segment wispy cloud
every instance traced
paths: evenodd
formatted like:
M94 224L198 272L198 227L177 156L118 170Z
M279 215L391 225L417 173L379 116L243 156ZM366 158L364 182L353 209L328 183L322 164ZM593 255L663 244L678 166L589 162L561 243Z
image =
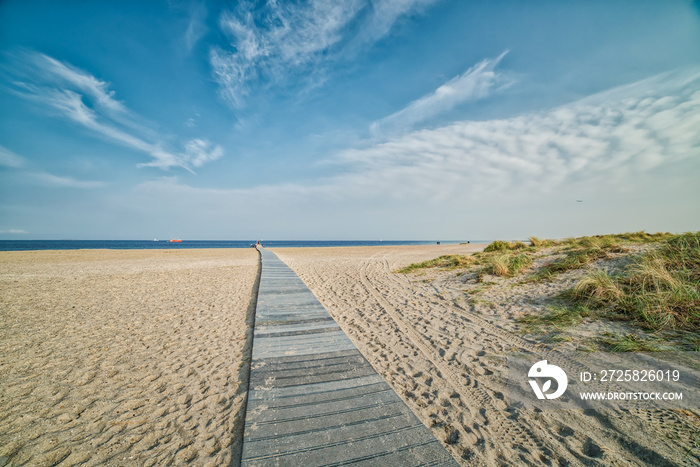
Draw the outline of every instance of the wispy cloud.
M14 174L19 174L39 182L45 186L49 186L88 189L104 187L107 184L101 181L87 180L81 180L68 176L60 176L44 171L32 169L31 161L24 157L17 154L5 147L0 145L0 166L8 167L16 170Z
M634 188L636 176L690 158L700 158L700 73L696 71L675 76L663 75L542 113L526 115L508 119L476 122L463 120L441 128L414 132L368 148L349 150L339 155L338 161L351 167L354 174L348 179L361 178L365 186L390 186L394 197L417 191L433 199L440 200L454 196L480 198L495 194L524 195L531 193L554 193L565 184L585 180L593 186L602 181L619 189Z
M381 143L343 151L333 159L339 170L336 175L302 184L290 183L232 190L201 189L185 185L174 179L145 184L140 188L152 192L163 190L188 194L192 199L203 198L213 205L260 203L271 207L294 204L308 207L312 198L312 206L353 201L353 205L362 205L363 198L374 208L396 200L403 206L457 209L466 202L485 201L505 206L514 199L521 201L539 196L556 196L572 187L594 195L602 190L629 193L631 197L641 195L638 178L653 175L658 191L673 189L673 179L662 176L660 172L692 160L696 168L700 158L700 70L673 75L663 75L547 111L505 119L485 121L461 121L436 129L415 131Z
M373 43L383 38L388 34L397 20L402 17L418 11L428 6L437 0L374 0L366 3L367 8L366 15L361 23L357 33L353 40L357 42Z
M25 159L17 154L1 145L0 146L0 166L15 168L21 167L27 163Z
M502 87L510 84L510 80L494 70L508 52L506 51L496 58L484 60L472 67L462 74L450 80L431 93L411 103L403 109L372 124L370 130L375 135L408 129L419 123L430 119L463 103L483 98L492 93L498 86Z
M174 161L169 158L174 157L168 153L159 154L153 162L141 164L139 166L149 166L166 168L172 165L178 165L184 162L189 167L198 168L208 162L215 161L223 156L223 149L217 145L213 145L206 140L198 139L194 139L187 142L184 148L184 152L179 155L179 161Z
M344 54L354 54L363 45L374 43L386 35L399 17L436 0L353 0L341 2L328 2L324 0L311 0L298 3L273 1L261 5L248 1L241 2L236 9L222 12L219 22L220 29L230 41L231 47L226 49L214 48L210 51L210 62L215 78L221 87L221 96L236 108L244 106L246 97L254 83L260 83L264 86L284 86L291 77L300 78L308 84L310 79L323 80L324 64L344 58Z
M43 79L50 83L62 88L71 87L80 91L91 98L97 106L108 111L119 114L126 111L122 103L114 99L114 91L109 90L109 84L77 68L59 61L46 55L32 52L26 52L24 57L28 64L33 65L34 70L40 70Z
M207 28L204 22L208 13L206 7L203 3L194 3L190 5L188 26L185 33L184 38L185 45L187 52L191 52L194 47L207 32Z
M100 188L106 186L106 183L101 181L79 180L69 176L59 176L46 172L31 172L29 175L42 183L42 185L68 188L89 189Z
M6 230L0 230L0 234L27 234L29 233L25 230L21 229L8 229Z
M594 234L612 230L659 229L674 231L697 228L699 189L696 182L700 161L700 71L675 76L664 75L547 111L505 119L482 121L461 121L439 128L403 134L383 143L368 141L366 146L345 150L332 159L337 165L334 175L292 183L271 184L238 189L198 187L173 178L142 183L124 202L138 205L141 200L177 199L186 204L206 233L220 228L220 212L234 212L241 235L273 237L282 234L298 238L343 238L350 231L362 237L429 238L436 234L456 238L497 238L503 236ZM181 216L181 204L161 214L175 224Z
M82 70L43 54L27 51L17 56L15 72L18 77L14 84L16 93L51 110L58 116L66 118L104 138L121 145L147 154L152 158L151 162L139 165L167 169L171 167L180 167L192 172L194 167L200 167L204 161L211 161L220 158L223 154L222 148L200 139L195 139L185 143L182 151L174 151L163 140L159 139L142 118L132 112L121 102L116 100L114 91L110 91L108 82L102 81ZM192 153L192 145L198 146L199 151ZM209 151L204 156L201 151Z

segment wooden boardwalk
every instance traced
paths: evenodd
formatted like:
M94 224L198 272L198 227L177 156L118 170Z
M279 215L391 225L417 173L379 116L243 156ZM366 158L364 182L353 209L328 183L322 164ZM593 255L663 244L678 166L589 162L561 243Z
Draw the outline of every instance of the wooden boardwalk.
M364 358L323 306L295 273L272 252L261 249L262 269L257 304L252 358L242 457L242 465L328 466L350 464L393 466L417 466L458 465L446 450Z

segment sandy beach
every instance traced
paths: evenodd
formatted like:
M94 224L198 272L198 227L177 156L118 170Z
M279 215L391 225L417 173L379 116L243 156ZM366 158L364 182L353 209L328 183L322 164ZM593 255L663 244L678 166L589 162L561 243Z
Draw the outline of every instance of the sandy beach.
M150 250L116 251L107 250L0 252L0 455L0 465L207 465L228 465L239 448L233 443L241 429L246 386L240 383L247 378L247 322L258 269L258 253L251 249L219 250Z
M251 306L257 279L258 255L253 249L223 250L0 252L0 465L236 465L241 432L250 346ZM540 302L575 281L584 271L566 272L556 284L517 284L517 279L488 277L489 288L476 301L463 291L477 286L459 272L432 271L416 274L396 274L397 268L449 254L468 254L483 249L484 245L426 245L414 246L273 249L306 283L368 360L462 465L694 465L700 424L697 410L561 411L518 411L508 408L505 398L505 353L520 349L552 355L572 342L551 345L526 335L513 319L543 307Z
M652 407L628 410L575 410L521 411L509 409L506 403L506 354L511 351L532 351L547 358L572 348L572 342L548 343L536 336L531 336L513 320L528 313L542 311L546 301L585 274L584 269L567 272L552 283L519 284L520 278L485 277L481 284L459 271L429 271L417 274L395 274L396 270L409 264L449 254L467 254L482 249L485 245L304 249L274 249L279 257L292 267L321 301L374 367L463 465L613 465L628 466L651 465L697 465L700 434L700 415L697 410L663 410ZM485 283L493 284L474 299L467 294ZM584 327L594 327L596 323L584 323Z

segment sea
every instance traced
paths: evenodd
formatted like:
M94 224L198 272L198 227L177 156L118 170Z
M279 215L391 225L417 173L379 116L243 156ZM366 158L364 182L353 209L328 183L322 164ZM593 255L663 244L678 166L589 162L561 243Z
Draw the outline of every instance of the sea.
M0 251L56 250L101 249L126 250L137 249L190 249L213 248L250 248L257 240L184 240L174 243L164 240L157 241L153 240L0 240ZM436 244L439 241L416 241L374 240L360 241L354 240L336 241L269 240L271 241L261 241L266 248L287 247L340 247L365 246L425 245ZM440 241L440 244L453 244L466 243L466 241L452 241ZM483 243L478 240L469 243Z

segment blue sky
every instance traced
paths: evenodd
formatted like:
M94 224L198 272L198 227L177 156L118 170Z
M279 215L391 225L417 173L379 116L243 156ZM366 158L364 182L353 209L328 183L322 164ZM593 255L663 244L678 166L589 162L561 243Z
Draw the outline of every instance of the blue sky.
M393 0L213 2L71 2L6 0L0 4L0 239L138 239L179 237L187 239L507 239L531 236L557 237L636 230L681 232L700 229L700 1L501 1Z

